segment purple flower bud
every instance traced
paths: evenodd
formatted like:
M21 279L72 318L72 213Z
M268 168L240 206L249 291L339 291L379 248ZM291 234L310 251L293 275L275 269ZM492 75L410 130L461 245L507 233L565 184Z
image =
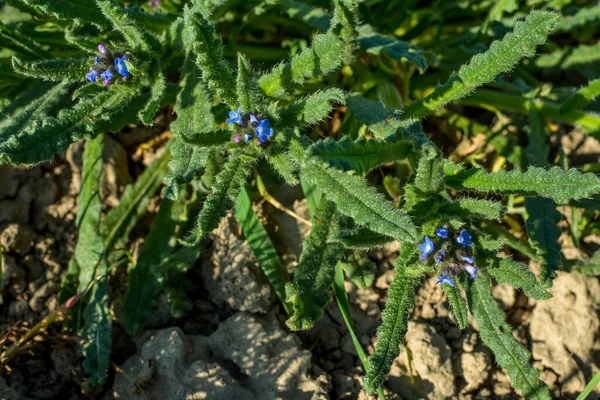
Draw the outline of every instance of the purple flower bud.
M233 138L233 141L236 143L240 143L241 139L241 137L237 136Z
M106 49L104 45L102 44L98 44L98 49L100 52L100 53L104 54L106 51Z
M472 264L474 263L474 258L472 257L465 256L461 256L460 259L467 262L467 263Z
M467 264L463 266L463 268L469 275L471 279L475 279L476 277L476 273L478 270L478 268Z
M105 86L107 86L111 83L110 82L109 80L105 80L104 82L103 80L103 84L102 82L103 86L107 87Z

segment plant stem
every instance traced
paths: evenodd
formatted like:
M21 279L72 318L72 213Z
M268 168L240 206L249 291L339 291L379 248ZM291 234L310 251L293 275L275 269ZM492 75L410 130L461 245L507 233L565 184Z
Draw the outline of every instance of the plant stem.
M260 175L256 174L257 186L258 190L261 195L265 200L276 208L292 217L301 222L309 226L313 226L311 222L301 217L286 207L277 200L267 191L263 181Z
M600 381L600 371L598 371L594 377L592 379L586 386L579 396L578 396L576 400L583 400L587 398L594 388Z

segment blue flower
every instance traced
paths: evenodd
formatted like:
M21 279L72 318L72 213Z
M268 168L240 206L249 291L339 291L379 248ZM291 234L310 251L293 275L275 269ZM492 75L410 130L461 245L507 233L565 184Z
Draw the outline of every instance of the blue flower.
M448 238L448 234L449 232L447 228L443 227L439 228L435 231L436 236L437 236L443 239L447 239Z
M259 122L257 118L252 114L250 114L250 125L254 127L258 126L259 124Z
M91 71L85 76L88 81L92 82L96 82L96 80L98 72L94 70L92 71Z
M241 107L238 107L238 108L237 112L233 110L229 112L229 118L225 122L228 124L236 123L240 125L244 124L243 123L241 117L242 116Z
M469 275L471 279L475 279L476 275L476 273L478 270L478 268L467 264L468 265L464 265L463 268Z
M97 55L95 59L95 64L97 64L101 62L101 60Z
M421 258L421 260L425 260L428 256L430 254L434 251L434 245L433 243L428 236L425 236L424 241L418 248L422 253Z
M435 261L437 264L441 264L442 263L444 258L446 255L446 250L442 249L438 251L436 257L435 256Z
M110 69L107 69L106 71L101 74L101 77L107 81L109 81L113 78L114 74L112 73Z
M121 75L125 77L129 77L129 73L127 65L123 60L122 58L118 57L116 58L115 59L115 65L117 72Z
M261 141L262 143L266 143L267 142L267 138L272 136L273 134L273 129L269 127L269 120L267 119L263 119L259 124L257 128L256 129L256 133L258 137Z
M474 262L474 258L472 257L465 256L461 256L460 259L467 262L469 264L473 264Z
M463 229L460 234L456 241L464 247L468 247L472 245L471 241L472 237L470 233L465 229Z
M452 287L454 287L454 280L451 278L449 276L447 272L445 272L440 276L438 278L437 283L442 284L447 284L451 286Z
M251 141L252 139L252 135L248 134L250 133L245 133L244 136L244 138L247 143Z

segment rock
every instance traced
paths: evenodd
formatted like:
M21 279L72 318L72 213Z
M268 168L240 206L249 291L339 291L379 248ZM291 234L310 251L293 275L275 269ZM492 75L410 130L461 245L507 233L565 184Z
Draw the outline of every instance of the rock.
M493 294L496 300L498 300L500 305L504 311L508 310L514 306L516 299L516 290L509 285L504 283L500 283L493 287Z
M401 351L401 355L393 363L388 382L389 389L403 398L416 399L423 397L430 399L443 399L450 398L456 395L456 389L454 385L454 375L452 363L452 353L444 338L436 332L430 324L410 321L406 338L406 345L412 353L412 369L414 376L414 384L411 384L410 373L406 351Z
M456 375L463 376L466 382L466 386L462 389L462 393L473 391L480 388L487 379L491 368L491 363L489 355L486 351L478 351L473 353L462 353L460 357L456 361L454 365L456 371Z
M246 240L241 235L241 230L234 217L230 214L227 218L223 219L218 229L214 235L213 250L210 260L204 262L202 268L203 280L214 301L219 304L227 304L236 310L254 312L266 313L270 308L272 301L271 287Z
M24 255L29 253L33 245L36 234L28 225L9 224L0 235L0 242L6 251L13 251L19 254Z
M45 282L40 288L36 290L29 302L29 306L32 310L36 312L40 312L44 310L45 306L45 300L51 295L59 291L60 289L60 285L56 283L49 281L51 282Z
M550 370L557 375L559 384L555 387L559 392L558 397L566 397L577 394L582 390L591 376L586 377L582 371L586 367L594 364L593 355L598 352L595 336L600 326L598 315L600 308L600 284L597 278L584 276L576 274L560 273L549 291L553 294L553 298L538 302L531 315L530 322L530 331L532 342L532 352L534 360L538 360L542 367Z
M120 398L134 400L201 398L218 400L241 399L327 399L325 384L306 377L312 364L310 351L300 349L296 337L283 331L272 314L261 319L246 313L238 313L223 322L211 336L187 336L178 328L170 328L155 332L141 347L137 354L129 359L122 367L125 373L116 375L114 386L104 399Z

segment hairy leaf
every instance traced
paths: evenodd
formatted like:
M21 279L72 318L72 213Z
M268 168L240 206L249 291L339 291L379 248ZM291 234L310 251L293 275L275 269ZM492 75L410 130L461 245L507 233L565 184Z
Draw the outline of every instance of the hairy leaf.
M556 271L561 268L561 247L558 241L562 230L558 227L558 223L561 219L561 215L553 201L549 199L537 198L527 198L525 201L526 208L529 214L527 221L527 230L533 245L541 259L541 264L540 279L543 285L547 287L552 286L552 281L556 276Z
M358 51L358 38L357 27L358 23L357 6L353 0L334 0L334 9L333 18L331 21L331 29L340 39L342 43L343 53L343 59L344 63L349 65L352 64Z
M443 162L434 146L426 146L422 148L415 179L415 186L418 191L429 195L438 193L443 189L444 183Z
M199 215L195 228L185 240L184 244L189 245L193 245L197 244L202 240L212 231L217 228L221 219L226 215L227 211L233 208L236 199L247 178L252 171L251 168L255 160L243 154L239 151L235 151L229 157L229 159L217 177L211 192L206 199L202 210Z
M267 96L274 96L278 97L285 94L285 90L290 88L294 85L303 83L305 79L309 78L318 79L338 68L341 63L343 55L342 53L343 49L340 41L337 36L330 32L326 34L321 34L314 37L312 46L295 56L287 63L283 63L276 67L269 73L262 76L259 80L259 86Z
M202 72L202 76L204 80L215 93L227 104L232 108L237 108L238 102L236 91L236 83L227 63L222 58L222 45L219 39L215 37L214 27L199 14L194 12L191 8L187 7L184 10L184 32L183 37L186 48L191 50L197 56L196 63Z
M414 149L414 141L406 139L402 139L394 142L388 142L381 140L360 138L354 141L347 137L339 141L335 141L332 137L317 142L308 148L304 157L304 163L308 164L314 161L320 162L324 162L333 167L345 171L355 171L360 174L365 174L374 168L385 163L402 159L407 157Z
M327 118L333 109L333 103L345 104L345 96L343 91L333 88L313 93L302 99L294 101L281 111L280 117L282 126L293 128L300 128L313 125Z
M600 5L595 5L590 7L584 8L580 8L575 14L571 15L567 15L563 16L556 26L556 32L565 32L573 30L579 28L583 28L587 26L591 25L596 22L600 21Z
M536 280L535 276L530 271L527 265L508 258L500 258L498 261L494 260L493 264L488 264L487 271L495 280L501 283L506 283L517 289L522 289L527 296L536 300L546 300L553 296L543 288Z
M317 186L331 201L335 202L340 212L354 219L356 223L367 226L372 230L381 234L388 235L398 240L416 240L417 230L408 216L393 207L375 188L368 186L367 182L360 176L352 175L321 164L311 163L311 165L303 167L302 174L309 182Z
M149 51L150 47L146 40L144 33L136 24L134 20L126 13L123 7L111 0L96 0L96 3L108 21L110 21L115 29L121 33L127 42L132 48L132 50L139 49L143 51Z
M358 94L351 94L346 97L347 105L349 110L355 117L366 125L374 134L383 139L386 139L394 135L403 124L397 119L396 110L385 108L381 102L368 100Z
M461 330L467 327L468 321L468 311L467 307L466 302L457 285L453 287L449 285L445 284L442 286L452 310Z
M327 244L327 238L330 231L332 220L335 214L335 205L324 198L313 220L313 226L310 234L303 244L303 250L299 262L294 271L294 281L285 285L286 299L292 305L293 314L285 323L293 330L309 330L323 314L323 309L330 300L329 288L333 282L335 271L335 266L341 255L340 246L335 244Z
M48 81L81 81L85 79L85 75L89 71L90 59L60 59L35 62L25 62L13 55L12 62L13 68L20 74L35 78L39 78Z
M537 167L531 167L525 172L515 170L511 171L502 170L497 172L489 173L482 169L476 168L466 170L455 164L446 163L445 167L446 179L447 184L455 189L504 194L521 194L527 196L539 196L551 198L558 203L565 203L572 199L581 199L600 192L600 180L592 173L583 174L575 169L565 171L557 166L547 170Z
M251 199L243 186L237 199L236 212L236 217L251 248L269 282L274 289L288 314L292 312L290 305L286 302L285 287L287 280L286 273L282 265L278 254L268 234L252 207Z
M559 14L547 11L534 11L530 12L526 19L516 23L512 32L507 34L501 41L495 41L485 53L475 55L468 64L461 67L457 75L453 76L443 85L437 87L435 91L424 99L416 102L405 108L403 117L411 117L422 118L451 102L459 99L468 95L478 87L492 80L499 74L509 71L524 57L533 57L536 51L536 47L544 43L558 20Z
M550 395L547 387L539 378L540 371L530 366L529 361L531 356L528 350L514 338L511 327L506 322L505 316L492 294L488 277L480 272L474 280L469 280L467 294L470 309L478 324L482 341L493 351L497 363L507 371L513 386L521 391L524 397L532 399L541 399L550 400Z
M501 203L493 201L476 199L465 198L458 201L449 202L441 205L439 212L446 215L459 217L463 219L500 219L505 214L506 209Z
M53 16L59 19L81 22L89 22L97 25L104 26L109 25L109 21L105 17L96 4L95 0L62 0L58 1L36 0L20 0L28 5L36 7L40 9L45 13Z
M259 102L260 93L258 86L257 79L250 63L242 54L238 54L238 73L237 77L236 88L239 104L244 112L255 112L255 110L259 110L260 100Z
M344 260L339 262L347 276L359 289L363 289L372 286L375 276L376 264L365 255L358 252L354 252Z
M339 230L339 231L333 233L330 237L329 241L343 244L345 248L360 250L369 250L375 248L384 246L394 240L394 239L386 235L374 232L366 228L360 227L359 228Z
M571 272L575 272L584 275L600 275L600 249L594 253L591 259L587 261L581 262L575 265L571 270Z
M166 87L166 82L165 77L163 73L159 71L154 75L151 90L151 95L148 101L142 110L140 111L139 116L140 120L145 124L152 124L154 116L162 104L163 99L165 95Z
M43 58L53 58L52 54L42 48L41 45L36 42L26 35L16 30L11 28L0 22L0 39L2 39L2 46L28 58L38 59Z
M600 78L593 80L589 81L587 86L585 86L580 89L570 98L562 104L559 111L563 113L584 108L586 105L600 95ZM600 10L600 6L596 7Z
M365 390L370 393L382 384L385 376L389 374L392 364L398 356L400 351L399 347L408 327L408 319L414 305L415 288L419 282L408 270L419 260L419 254L415 246L406 242L402 244L401 250L395 265L396 274L388 291L388 298L382 316L382 323L377 331L378 340L374 352L369 361L369 366L364 381Z

